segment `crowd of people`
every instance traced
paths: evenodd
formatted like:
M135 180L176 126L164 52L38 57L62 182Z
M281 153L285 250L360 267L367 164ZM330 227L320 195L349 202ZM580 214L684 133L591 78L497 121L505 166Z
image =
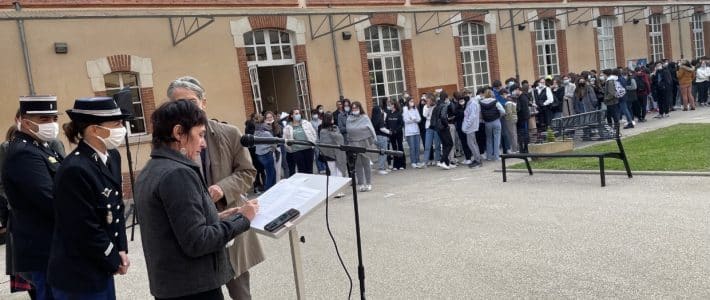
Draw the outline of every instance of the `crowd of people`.
M474 90L446 91L439 89L415 99L407 93L396 99L382 98L373 102L368 115L361 103L347 99L338 100L334 111L325 111L321 104L309 113L295 109L276 118L276 113L253 114L246 124L246 133L264 136L324 143L344 143L373 148L405 151L405 141L409 152L403 157L360 155L354 169L359 190L364 192L372 190L372 172L384 175L410 167L418 169L434 166L447 170L462 165L477 169L486 161L498 161L501 153L526 153L532 137L540 136L549 130L554 118L603 110L609 125L629 129L646 122L648 113L655 113L654 118L669 118L672 110L685 111L708 105L708 91L710 87L710 61L706 58L691 61L683 60L675 62L664 60L637 67L586 71L555 76L542 77L532 82L510 78L504 81L494 79L491 85ZM282 177L287 177L296 172L312 173L316 172L347 176L345 157L331 150L314 151L313 147L261 146L250 149L257 172L254 191L258 193L267 190ZM303 117L308 113L310 117L308 122Z
M439 89L416 98L405 93L398 99L381 98L369 105L347 99L337 100L335 111L327 111L320 105L311 111L293 110L279 114L270 111L252 115L246 124L246 133L258 136L401 151L408 150L405 156L359 154L352 166L360 192L372 191L373 171L382 176L409 168L419 169L434 166L447 170L463 165L473 169L499 159L500 153L528 152L530 137L549 130L554 118L603 110L609 124L631 128L647 121L647 114L656 113L654 118L669 118L671 110L691 110L709 106L710 70L708 59L673 62L665 60L632 69L620 68L540 78L532 83L511 78L475 90L447 91ZM137 210L151 293L156 299L223 299L222 286L226 286L231 299L250 299L250 269L265 259L259 240L249 226L259 209L258 200L248 200L247 193L266 191L281 179L299 172L348 176L345 154L338 150L301 145L259 145L247 149L240 144L241 132L237 127L208 119L206 91L197 79L187 76L169 83L166 101L151 116L152 156L136 180L134 198ZM71 121L61 126L68 141L77 146L67 153L59 138L57 97L49 96L21 96L15 120L0 148L0 222L7 233L7 270L13 291L29 291L32 299L116 299L114 276L130 272L123 192L120 147L126 136L125 120L130 117L111 97L78 98L66 112Z

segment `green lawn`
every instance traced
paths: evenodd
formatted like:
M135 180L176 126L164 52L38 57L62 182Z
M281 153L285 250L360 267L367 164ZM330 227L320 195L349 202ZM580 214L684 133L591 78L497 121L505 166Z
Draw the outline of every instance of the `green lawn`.
M710 124L680 124L622 139L632 171L710 171ZM594 158L558 158L554 159L535 160L532 164L533 169L584 170L598 170L598 160ZM574 151L579 153L594 152L619 151L614 141L601 144ZM623 163L616 159L606 159L606 169L611 170L623 170ZM517 164L510 167L514 169L525 169L524 164Z

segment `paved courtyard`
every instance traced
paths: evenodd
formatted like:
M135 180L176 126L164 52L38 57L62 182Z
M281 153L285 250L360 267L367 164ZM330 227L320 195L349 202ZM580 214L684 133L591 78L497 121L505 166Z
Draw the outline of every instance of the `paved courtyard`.
M374 191L359 194L367 294L370 299L406 299L537 298L710 298L710 177L654 176L607 176L607 187L600 188L598 175L509 174L509 183L502 183L499 164L488 164L480 169L459 168L448 171L437 169L398 171L386 176L374 175ZM339 264L325 225L325 208L320 208L298 227L307 242L302 245L306 297L312 299L345 299L349 288L346 276ZM261 237L268 260L252 269L252 290L255 299L294 299L295 295L288 240ZM352 198L348 196L330 201L330 221L339 248L353 279L353 297L358 297L357 267ZM150 299L139 235L129 245L132 268L128 275L116 277L119 299ZM676 112L670 119L652 120L624 133L629 135L682 122L710 122L710 108L701 108L693 112ZM0 299L8 298L8 283L0 285ZM0 247L0 257L4 257L5 249ZM4 271L4 258L0 265Z

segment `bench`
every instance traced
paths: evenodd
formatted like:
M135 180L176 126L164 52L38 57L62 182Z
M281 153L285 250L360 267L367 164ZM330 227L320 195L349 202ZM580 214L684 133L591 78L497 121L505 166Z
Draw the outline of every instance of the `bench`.
M628 177L633 178L624 148L620 138L619 125L612 127L605 123L605 111L600 110L559 118L552 120L551 128L553 133L557 136L563 139L569 139L587 141L615 140L618 148L618 152L580 153L526 153L502 154L501 157L503 182L507 182L506 159L520 159L524 160L529 175L534 175L530 163L530 159L537 158L597 158L599 163L599 171L602 187L606 186L605 173L605 159L610 158L622 160Z

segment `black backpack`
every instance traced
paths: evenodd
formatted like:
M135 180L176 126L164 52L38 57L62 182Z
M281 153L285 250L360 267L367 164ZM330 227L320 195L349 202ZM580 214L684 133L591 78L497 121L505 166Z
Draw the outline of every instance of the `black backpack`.
M493 101L487 104L481 103L480 102L481 107L481 111L482 117L485 122L491 122L496 120L500 118L500 112L497 107L497 101Z

